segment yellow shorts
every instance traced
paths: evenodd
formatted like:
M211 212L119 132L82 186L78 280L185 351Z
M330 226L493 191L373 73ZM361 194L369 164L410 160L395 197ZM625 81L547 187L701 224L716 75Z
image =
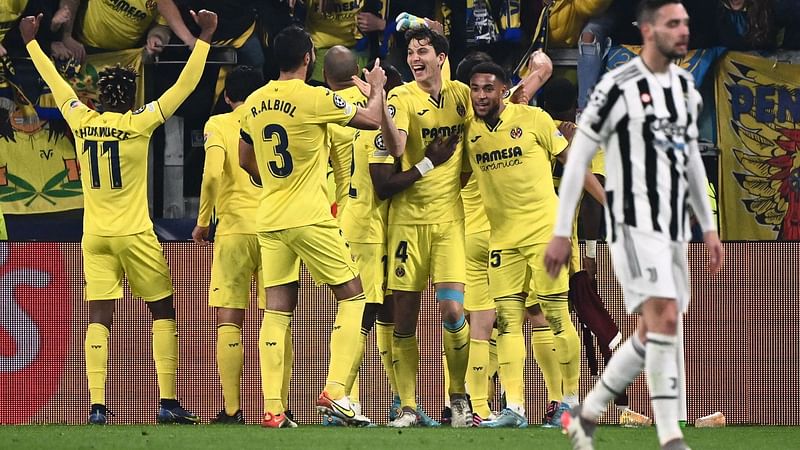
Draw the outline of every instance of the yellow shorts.
M494 249L490 251L488 273L491 298L498 298L524 292L528 293L526 308L537 303L537 295L545 295L569 291L569 281L567 269L563 267L556 279L551 278L545 269L543 259L547 244L536 244L528 246L510 249Z
M303 261L316 283L337 286L345 283L358 276L358 271L350 253L349 245L345 240L335 218L321 223L282 230L258 233L258 240L261 250L263 278L264 286L268 288L298 281L300 261Z
M120 299L123 295L122 278L127 277L133 295L147 301L159 301L173 294L173 290L169 270L161 247L153 231L149 230L144 232L132 235L110 237L84 234L82 242L84 273L86 282L85 297L87 301Z
M386 287L387 255L385 244L369 243L350 243L350 249L354 260L360 274L362 284L367 303L371 303L382 304L386 293Z
M258 239L255 234L232 234L215 236L214 251L209 290L209 306L237 309L247 309L249 305L251 284L253 276L255 276L257 289L258 307L263 310L266 306L266 296L261 277L261 260Z
M489 265L489 239L490 231L485 231L467 235L465 239L466 243L466 277L464 309L468 311L483 311L495 309L494 299L489 294L488 263Z
M429 277L434 284L444 282L465 283L466 279L465 266L466 262L465 247L464 219L455 221L436 224L402 225L389 225L388 230L389 244L388 248L390 265L388 265L389 273L388 285L390 289L413 292L422 292L427 286Z

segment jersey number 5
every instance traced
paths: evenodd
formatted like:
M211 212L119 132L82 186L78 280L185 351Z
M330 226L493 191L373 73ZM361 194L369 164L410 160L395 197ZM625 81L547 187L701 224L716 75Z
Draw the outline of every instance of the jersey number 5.
M268 166L269 170L272 175L277 178L284 178L290 175L293 170L293 164L292 157L288 150L288 136L285 128L277 124L268 124L263 131L263 140L266 142L272 142L274 146L273 152L279 159L279 161L269 161Z
M99 157L107 155L111 180L111 189L122 189L122 184L119 154L119 141L105 141L101 142L84 140L83 153L89 152L89 164L91 184L92 189L98 189L101 187L99 170ZM98 147L102 146L102 152L98 156Z

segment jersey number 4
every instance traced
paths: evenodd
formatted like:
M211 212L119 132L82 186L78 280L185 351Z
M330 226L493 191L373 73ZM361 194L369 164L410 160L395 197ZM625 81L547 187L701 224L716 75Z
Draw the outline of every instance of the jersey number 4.
M284 178L290 175L293 170L293 162L292 157L288 150L288 136L285 128L277 124L268 124L263 131L263 140L266 142L271 142L274 146L273 150L275 155L280 159L276 161L269 161L268 168L271 174L277 178Z
M108 162L112 189L120 189L123 187L122 182L119 153L119 141L105 141L101 142L84 140L83 153L89 152L89 164L91 184L92 189L100 189L101 185L100 181L99 164L99 158L104 156L108 158ZM98 148L101 147L101 151L98 156Z

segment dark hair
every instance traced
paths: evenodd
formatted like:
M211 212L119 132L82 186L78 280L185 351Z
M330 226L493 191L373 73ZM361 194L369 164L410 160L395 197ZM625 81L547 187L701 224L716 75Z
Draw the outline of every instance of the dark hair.
M413 40L415 40L429 44L433 47L437 55L444 53L445 55L449 54L449 44L446 37L426 27L421 27L410 29L405 33L406 42L409 43Z
M243 101L253 92L264 85L264 78L261 72L249 66L238 66L231 71L226 77L225 82L225 95L233 102L238 102Z
M99 100L104 107L110 107L116 109L124 107L132 107L134 102L137 89L136 81L137 73L130 67L122 67L119 63L115 66L106 68L98 73L98 80L97 84L99 93Z
M496 79L505 85L508 83L508 76L505 70L499 65L493 62L483 62L476 65L472 70L470 74L470 80L476 74L490 74L495 75Z
M382 62L381 65L386 74L387 79L385 89L387 92L392 89L403 84L402 76L398 70L392 65L384 62Z
M775 41L773 9L770 1L756 1L748 0L744 2L747 9L748 30L745 36L746 41L754 48L758 49L771 47L771 41Z
M313 45L310 36L305 30L296 25L292 25L279 32L274 41L274 55L278 64L280 71L286 72L294 70L303 65L304 55L312 53Z
M542 108L552 116L558 113L562 113L572 110L576 107L577 95L577 89L573 83L565 78L551 78L543 87L539 99L540 99Z
M641 0L637 6L636 13L636 18L640 27L644 22L652 23L655 17L655 12L665 5L674 4L682 4L681 0Z
M456 69L456 79L462 83L469 84L470 76L474 67L481 63L493 61L490 55L484 52L478 51L467 54L458 65Z

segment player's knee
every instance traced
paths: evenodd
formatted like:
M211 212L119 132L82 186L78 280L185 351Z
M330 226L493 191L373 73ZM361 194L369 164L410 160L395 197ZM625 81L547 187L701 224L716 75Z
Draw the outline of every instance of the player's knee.
M148 309L150 310L153 320L171 319L174 320L176 316L173 301L172 295L160 300L147 303Z
M449 311L447 315L442 314L442 323L444 328L449 331L457 331L464 327L466 319L462 311L460 314Z

